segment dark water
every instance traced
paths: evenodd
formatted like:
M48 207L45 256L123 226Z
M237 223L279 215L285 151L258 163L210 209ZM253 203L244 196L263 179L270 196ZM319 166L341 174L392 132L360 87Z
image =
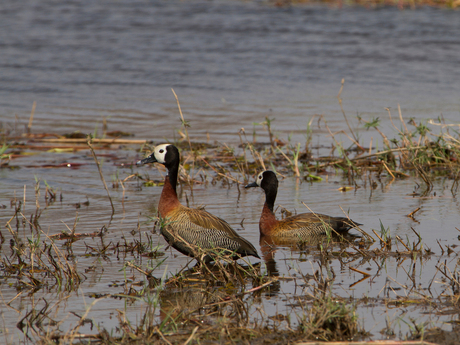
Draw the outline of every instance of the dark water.
M266 116L274 118L273 129L281 139L304 143L307 123L314 114L322 114L333 131L347 128L336 97L343 77L346 81L342 95L344 107L354 128L364 143L380 140L375 132L364 130L355 117L358 112L366 121L378 116L383 122L381 129L391 137L396 135L384 107L391 107L394 116L399 103L406 121L411 117L423 121L443 115L447 123L460 122L460 15L458 11L424 8L412 10L348 8L338 9L317 6L274 8L263 2L213 1L144 1L78 1L5 1L0 3L0 117L4 131L21 134L28 121L33 101L38 102L32 132L65 133L74 131L93 132L107 118L109 130L121 130L135 134L135 139L173 140L180 125L180 118L171 88L178 94L185 117L191 124L189 132L193 140L213 140L235 144L239 142L238 131L243 127L251 135L254 122L262 122ZM333 292L344 297L382 297L382 287L393 279L408 285L412 284L406 272L412 270L417 284L427 287L436 272L434 266L441 260L453 266L458 258L441 256L436 239L443 245L457 243L459 202L450 192L452 181L441 179L435 181L436 196L422 198L409 196L418 186L412 178L388 184L385 180L374 192L362 187L355 192L341 193L336 189L349 183L337 176L321 183L307 184L288 178L281 182L277 204L298 212L306 211L303 201L316 212L342 216L341 207L364 226L365 231L380 230L380 221L395 234L413 239L412 227L420 233L426 246L437 252L427 263L422 260L414 267L388 259L382 272L374 261L361 266L376 276L351 288L362 276L333 261L328 264L337 275ZM35 177L41 180L42 191L39 199L43 212L40 223L45 232L52 234L71 228L78 213L78 232L94 232L110 222L111 209L92 158L86 150L69 153L46 153L18 158L13 161L21 170L0 170L0 205L0 221L3 226L13 215L9 200L26 196L24 214L28 216L35 211ZM263 201L261 191L238 191L235 186L228 188L218 185L195 186L193 193L185 187L181 199L184 204L186 193L192 206L207 205L207 210L225 219L260 250L257 224ZM76 242L73 247L80 268L97 267L87 277L79 295L71 294L65 307L56 312L59 317L66 317L62 330L78 322L68 311L84 314L92 293L120 292L111 284L124 281L124 274L120 269L124 260L111 257L105 260L86 256L86 244L96 245L94 240ZM148 233L152 226L144 223L154 213L161 187L141 188L134 182L127 182L126 190L109 188L117 210L104 243L136 238L129 233L140 225L141 233ZM389 318L404 335L409 328L401 320L410 316L437 324L450 320L449 316L426 314L411 306L397 312L383 306L360 305L356 312L366 330L371 330L374 339L386 338L379 333ZM282 247L274 253L276 268L281 275L294 276L299 272L312 274L318 267L314 259ZM102 300L94 308L90 316L109 329L119 324L113 316L115 308L124 309L132 320L138 318L145 304L124 305L124 301ZM104 157L103 168L106 180L123 179L133 172L119 164L133 162L140 157L136 147L118 147L116 158ZM15 326L28 310L31 298L24 295L11 307L0 311L10 340L23 335ZM263 298L259 306L269 315L293 312L282 298L299 293L291 280L281 283L281 293L272 298ZM159 268L158 276L179 272L189 260L168 250L169 259ZM44 208L44 180L63 194L63 200ZM57 164L68 161L85 163L79 170L41 168L44 163ZM331 145L323 126L314 128L314 143ZM4 281L1 286L3 302L11 300L18 292ZM162 176L156 169L147 167L135 170L158 179ZM54 292L40 291L40 297L52 301L60 297ZM435 295L444 289L443 281L436 281L432 288ZM404 216L420 206L415 222ZM139 264L155 266L155 261L141 258ZM76 209L75 204L88 201L91 206ZM265 140L265 131L258 125L258 137ZM8 247L4 244L1 254L8 257ZM244 230L239 224L244 217Z
M108 2L6 1L0 5L0 116L3 121L13 124L15 113L24 121L28 119L33 100L38 103L34 126L37 131L65 132L74 130L91 131L106 117L114 130L126 127L141 138L169 138L180 123L171 87L179 94L186 119L192 123L191 134L203 139L207 131L213 140L234 141L236 132L242 127L247 128L269 116L276 119L273 125L280 134L299 133L313 114L324 114L333 130L342 129L342 116L336 99L342 77L346 82L343 94L345 111L352 117L358 112L367 120L377 116L387 121L386 107L401 105L405 118L430 119L443 114L448 121L459 118L458 94L460 83L460 20L458 11L424 8L413 11L400 11L394 8L371 10L363 8L334 9L318 6L275 8L262 2L214 1L114 1Z

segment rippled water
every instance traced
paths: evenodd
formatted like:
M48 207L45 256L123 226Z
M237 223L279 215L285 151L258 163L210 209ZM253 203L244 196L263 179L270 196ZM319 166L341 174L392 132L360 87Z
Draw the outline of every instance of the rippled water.
M460 12L427 8L401 12L393 8L369 9L351 7L340 9L317 6L274 8L262 2L214 1L115 2L5 1L0 6L0 117L4 132L20 134L28 122L32 103L37 102L32 133L100 132L103 119L107 119L109 130L122 130L134 134L136 139L174 140L181 123L171 87L177 92L193 140L208 140L236 144L240 140L237 133L243 126L250 137L255 122L261 122L268 116L275 119L272 125L276 135L283 139L303 142L308 121L314 114L322 114L333 132L347 128L336 97L344 77L343 106L352 125L364 143L378 140L375 132L364 130L355 117L357 113L367 120L378 117L382 120L381 129L390 136L396 136L384 107L391 107L394 115L399 103L406 121L412 117L419 121L443 115L447 123L459 121L460 59ZM78 211L78 232L93 232L110 223L108 235L99 243L94 240L76 242L73 246L80 268L96 267L87 277L80 294L71 296L60 316L72 311L82 315L91 293L120 291L112 284L123 281L122 258L95 259L85 255L86 244L102 246L137 237L129 233L140 225L141 233L149 232L152 226L144 223L155 211L161 189L128 182L125 190L109 188L117 211L110 222L111 210L92 158L86 150L72 153L45 153L17 158L13 162L20 170L0 170L0 205L0 223L5 224L14 213L9 200L26 196L24 215L35 211L34 178L41 179L42 193L39 198L43 212L40 223L45 232L57 233L72 227ZM436 240L443 244L457 243L458 200L450 194L451 180L435 180L435 195L424 198L409 196L417 186L413 179L384 183L375 190L363 187L354 192L340 193L337 189L348 182L332 176L327 182L308 184L288 178L281 182L277 204L304 213L303 201L316 212L341 216L340 206L367 231L380 230L380 222L403 238L413 238L411 227L421 234L424 242L437 253L428 266L413 267L418 284L426 286L435 273L434 262L442 258ZM185 186L181 198L184 204L186 194L192 206L207 205L207 210L225 219L259 249L258 220L263 202L262 192L208 184L195 186L192 192ZM402 283L408 282L407 274L390 259L383 275L372 262L364 264L375 277L350 288L362 276L340 266L338 260L328 263L337 275L333 291L344 296L377 296L390 277ZM281 275L292 276L297 266L304 273L314 273L316 260L280 246L275 253L276 268ZM103 168L107 182L117 174L122 180L133 172L119 164L130 164L140 157L136 147L119 146L114 157L104 157ZM125 306L123 301L104 300L98 303L92 315L108 328L119 325L113 315L115 308L127 308L135 318L142 305ZM366 330L373 329L374 338L378 340L389 310L359 306L357 312ZM2 307L2 315L10 334L20 333L14 326L28 308L29 298L20 297L15 307L21 313ZM174 251L167 251L168 259L160 269L172 274L182 269L188 260ZM43 192L44 180L62 193L63 199L45 208ZM280 297L261 301L269 316L286 310ZM408 307L403 317L414 316L419 320L446 321L448 317L421 315L419 310ZM80 169L43 169L42 164L60 164L68 161L85 163ZM314 128L314 144L331 143L323 126ZM16 290L2 287L2 299L7 302L16 296ZM155 168L133 169L159 179L161 175ZM285 294L294 294L293 282L283 282L280 287ZM421 206L416 222L404 216ZM266 140L265 130L256 125L259 140ZM1 249L2 256L11 255L5 243ZM154 265L154 261L140 258L140 263ZM43 297L53 300L55 293L44 293ZM75 323L70 317L62 328ZM91 202L77 209L75 203ZM455 263L455 256L446 259Z
M372 10L361 8L336 9L318 6L275 8L260 2L217 1L111 2L6 1L1 4L0 57L0 116L7 123L12 124L16 113L23 122L28 120L33 100L38 102L33 129L61 133L74 130L91 131L108 116L110 129L127 128L138 137L155 139L170 138L180 125L176 104L170 88L174 88L180 98L186 119L191 122L191 135L203 139L209 134L212 140L234 142L236 132L242 127L247 129L267 116L275 118L274 127L280 134L299 133L313 114L324 114L333 130L342 129L342 117L336 97L343 77L346 81L343 94L345 111L353 118L358 111L366 120L377 116L388 122L385 107L395 108L399 102L406 118L429 119L443 114L448 121L459 117L458 93L460 76L458 65L460 61L460 23L458 11L424 8L413 11L400 11L394 8Z

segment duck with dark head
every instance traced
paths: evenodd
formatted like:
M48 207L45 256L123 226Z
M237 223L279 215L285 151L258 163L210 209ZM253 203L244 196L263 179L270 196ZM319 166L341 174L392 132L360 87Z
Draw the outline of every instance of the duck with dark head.
M233 228L224 220L211 214L205 210L186 207L181 204L178 198L176 190L180 159L179 149L171 144L162 144L155 147L153 153L146 158L136 163L140 166L149 163L159 163L164 165L168 171L161 194L158 208L161 226L161 232L168 244L183 254L193 257L199 260L210 261L215 259L215 254L219 253L231 255L235 259L249 255L259 258L257 251L252 244L237 234Z
M291 216L281 220L277 220L274 213L274 206L278 188L278 180L274 172L267 170L262 172L257 176L256 181L245 186L245 188L260 187L265 191L265 202L262 211L259 223L260 236L268 236L273 243L283 244L301 242L316 242L325 236L328 230L332 230L340 234L346 233L350 229L361 224L357 223L346 217L333 217L317 213L304 213Z

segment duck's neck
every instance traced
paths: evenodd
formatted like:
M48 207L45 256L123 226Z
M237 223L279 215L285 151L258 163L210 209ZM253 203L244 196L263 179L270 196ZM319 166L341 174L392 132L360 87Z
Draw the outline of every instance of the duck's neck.
M265 190L266 198L262 212L259 224L259 229L261 234L266 235L272 235L271 231L278 222L274 214L274 205L276 197L277 191L275 190Z
M169 179L169 182L174 193L177 197L176 191L176 187L178 178L179 162L178 161L176 165L175 163L172 167L168 167L168 174L167 178Z
M175 208L180 205L177 195L176 189L178 172L178 164L175 166L168 169L168 174L165 178L164 184L159 203L159 212L161 217L163 218L167 217L170 212Z
M277 194L277 190L275 189L268 189L270 190L265 190L266 200L265 198L265 203L264 207L267 207L270 212L273 213L274 211L274 205L276 198Z

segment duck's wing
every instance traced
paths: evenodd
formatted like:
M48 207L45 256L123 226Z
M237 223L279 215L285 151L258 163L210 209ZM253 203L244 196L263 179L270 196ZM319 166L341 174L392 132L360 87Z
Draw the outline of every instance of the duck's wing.
M326 230L330 227L328 223L323 221L318 217L311 213L305 213L296 215L280 220L274 228L273 231L273 235L283 237L301 240L318 236L323 236L326 234Z
M240 237L231 226L224 220L202 209L185 208L184 206L184 210L187 214L191 222L200 227L204 229L214 229L222 231L226 233L230 238L236 237Z
M185 207L183 207L181 211L183 221L189 225L185 226L189 229L185 235L182 230L182 237L186 237L197 240L202 244L207 243L205 242L212 243L218 247L226 248L230 250L234 250L238 253L244 255L252 255L256 257L259 257L255 248L251 243L236 233L236 231L224 220L204 210Z
M308 228L315 232L325 232L325 229L332 229L338 232L343 232L348 230L353 227L357 226L361 224L355 222L345 217L332 217L327 215L316 213L304 213L292 216L280 221L283 227L292 230L302 228Z

